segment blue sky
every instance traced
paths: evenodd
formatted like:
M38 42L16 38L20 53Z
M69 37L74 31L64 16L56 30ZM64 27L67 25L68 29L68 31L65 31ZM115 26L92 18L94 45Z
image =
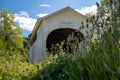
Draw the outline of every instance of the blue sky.
M6 9L9 11L7 12L14 13L16 17L15 20L15 22L19 24L19 26L23 29L24 33L23 31L23 36L27 36L26 37L31 33L37 19L38 18L39 18L54 12L67 6L69 6L79 12L83 14L88 13L96 13L96 2L100 2L100 0L0 0L0 12L2 9Z

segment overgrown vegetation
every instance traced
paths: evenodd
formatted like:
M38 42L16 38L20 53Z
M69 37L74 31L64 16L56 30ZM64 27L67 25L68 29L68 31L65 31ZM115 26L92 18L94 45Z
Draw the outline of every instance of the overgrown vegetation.
M118 0L101 0L101 4L95 3L98 7L98 13L95 15L88 15L90 16L88 20L86 21L89 23L89 27L91 30L91 32L88 37L84 38L87 40L91 40L87 43L90 47L90 48L89 52L85 55L84 56L77 52L75 47L75 52L72 54L63 54L55 55L51 57L47 58L43 61L39 63L31 64L27 63L27 57L26 59L19 49L19 44L17 48L13 47L16 45L12 45L2 34L7 35L5 34L8 33L14 35L12 33L6 30L6 33L4 33L3 33L5 29L2 29L4 25L0 17L0 38L1 36L0 40L0 79L3 80L119 80L120 78L120 15L119 17L120 11L120 1ZM11 31L12 29L7 25L12 25L10 24L6 25L10 30ZM9 38L9 34L7 38L9 39ZM10 37L11 40L13 38L11 37ZM15 42L13 41L13 43L17 43ZM8 19L3 19L5 20L9 19L7 18Z

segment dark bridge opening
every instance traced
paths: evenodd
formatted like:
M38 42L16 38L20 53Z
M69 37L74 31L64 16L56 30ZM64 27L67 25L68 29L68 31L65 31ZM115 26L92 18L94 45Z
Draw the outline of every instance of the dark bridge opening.
M63 41L66 41L69 36L69 35L73 34L77 37L78 37L79 41L82 41L83 40L83 36L82 33L79 32L74 29L64 28L59 28L61 29L57 29L53 31L48 35L47 40L47 45L46 46L48 50L49 51L51 52L50 48L51 50L52 46L52 45L59 44ZM65 49L65 44L64 47ZM78 34L79 34L80 35L78 35Z

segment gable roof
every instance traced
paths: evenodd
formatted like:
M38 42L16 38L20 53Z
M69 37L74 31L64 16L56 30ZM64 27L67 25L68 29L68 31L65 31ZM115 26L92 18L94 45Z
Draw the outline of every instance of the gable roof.
M41 18L38 18L33 30L30 38L30 44L32 45L33 44L35 39L37 35L37 32L40 27L40 25L41 25L43 20L50 17L63 12L67 10L69 10L73 12L81 17L85 18L87 17L83 15L71 8L71 7L68 6L64 8L55 12Z

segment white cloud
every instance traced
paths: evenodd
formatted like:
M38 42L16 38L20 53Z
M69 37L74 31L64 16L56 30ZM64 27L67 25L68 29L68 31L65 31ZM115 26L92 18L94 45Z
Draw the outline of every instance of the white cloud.
M35 16L42 17L47 16L49 14L47 13L40 13Z
M95 5L93 5L89 7L85 7L80 9L75 9L75 10L84 15L87 13L90 13L95 14L97 11L97 6Z
M25 11L21 11L20 14L17 14L22 17L24 16L25 17L29 17L29 14Z
M18 24L21 28L25 30L32 31L37 19L33 18L32 19L26 11L22 11L18 14L15 14L15 19L14 20L17 24L18 22Z
M41 4L38 6L43 7L51 7L51 5L47 4Z

